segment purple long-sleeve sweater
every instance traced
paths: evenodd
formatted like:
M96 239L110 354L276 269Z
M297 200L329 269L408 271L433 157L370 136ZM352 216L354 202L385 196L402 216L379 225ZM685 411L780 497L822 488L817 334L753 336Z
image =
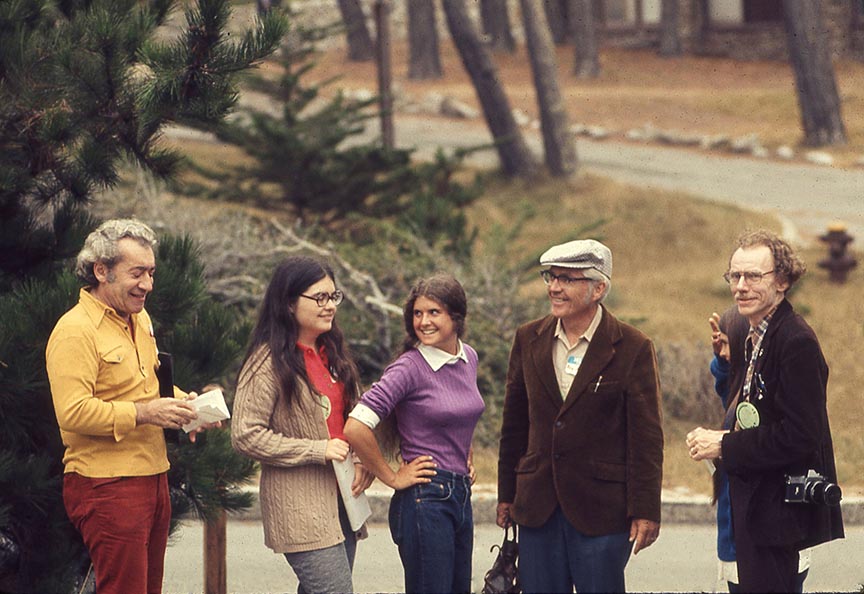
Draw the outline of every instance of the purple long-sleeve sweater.
M437 372L432 369L420 352L415 349L406 352L386 368L381 378L361 397L361 403L373 411L382 419L395 412L401 443L401 457L408 462L420 455L431 455L439 468L456 473L468 474L467 459L475 427L485 407L477 385L478 356L474 349L462 343L468 361L459 360L455 363L443 365Z

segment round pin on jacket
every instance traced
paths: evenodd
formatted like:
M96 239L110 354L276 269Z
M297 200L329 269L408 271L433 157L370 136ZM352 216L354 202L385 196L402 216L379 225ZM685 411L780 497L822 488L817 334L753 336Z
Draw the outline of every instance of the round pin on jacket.
M742 402L737 405L736 410L736 417L739 427L743 429L748 429L758 427L760 423L760 417L758 409L751 402Z
M332 410L332 404L329 398L325 395L320 395L319 397L323 410L324 418L328 420Z

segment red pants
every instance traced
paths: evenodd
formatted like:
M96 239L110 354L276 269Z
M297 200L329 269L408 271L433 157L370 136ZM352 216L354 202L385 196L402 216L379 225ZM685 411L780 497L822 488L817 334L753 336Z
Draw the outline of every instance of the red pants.
M74 473L64 475L63 495L66 511L71 521L81 534L89 552L94 567L97 594L161 594L165 551L167 546L171 512L166 474L140 477L90 478Z

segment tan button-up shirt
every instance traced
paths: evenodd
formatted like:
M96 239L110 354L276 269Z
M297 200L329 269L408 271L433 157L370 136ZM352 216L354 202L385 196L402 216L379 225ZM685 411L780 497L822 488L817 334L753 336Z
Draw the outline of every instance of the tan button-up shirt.
M562 399L566 398L574 378L577 373L591 341L602 318L603 306L597 308L595 315L585 332L578 338L575 344L570 345L564 328L559 318L555 333L556 341L553 348L553 362L560 392Z

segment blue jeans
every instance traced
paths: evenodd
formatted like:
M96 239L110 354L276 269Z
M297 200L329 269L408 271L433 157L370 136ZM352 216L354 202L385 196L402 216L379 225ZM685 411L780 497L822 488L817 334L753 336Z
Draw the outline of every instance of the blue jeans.
M286 559L298 578L298 594L310 594L340 592L353 592L352 573L357 544L356 535L351 529L347 515L340 497L339 502L339 518L345 541L336 545L322 549L292 553L285 553Z
M537 592L572 592L575 585L577 593L600 592L625 592L624 570L633 545L629 541L629 532L597 536L588 536L576 530L558 507L548 521L539 528L519 526L519 575L523 591L527 594Z
M470 591L473 542L473 521L470 480L467 476L438 469L431 483L415 485L395 493L390 504L389 521L392 538L398 548L404 571L406 593L457 593Z

